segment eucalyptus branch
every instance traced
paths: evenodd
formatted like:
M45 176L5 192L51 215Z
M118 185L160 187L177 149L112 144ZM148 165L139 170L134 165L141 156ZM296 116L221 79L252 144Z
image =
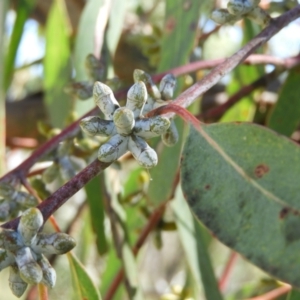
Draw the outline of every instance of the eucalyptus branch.
M75 176L69 181L61 187L49 197L36 207L40 209L43 216L44 222L60 207L71 197L89 182L93 178L109 166L111 164L98 161L100 160L96 160L85 168ZM19 218L17 218L12 220L1 225L2 228L11 229L16 229L19 222Z
M258 35L240 50L232 56L211 71L208 75L181 94L177 99L172 102L173 106L187 107L198 97L219 81L222 77L234 69L237 65L243 61L260 46L268 41L275 34L292 21L299 17L300 13L300 5L297 5L296 7L276 18L271 21L269 26L267 27ZM84 169L39 205L38 206L43 215L44 222L61 206L72 196L78 191L89 181L110 165L109 163L104 163L96 160ZM21 178L25 176L28 171L37 160L41 157L55 148L59 142L75 134L79 130L78 126L79 120L78 120L65 129L62 133L58 135L43 145L38 149L26 160L20 165L2 178L1 180L6 181L15 177ZM6 228L16 229L19 221L18 217L0 226ZM96 113L96 107L87 114ZM174 112L167 112L168 115L174 115ZM116 95L119 96L121 92Z
M68 126L62 132L45 143L32 153L33 154L17 167L5 175L1 179L0 177L0 182L8 182L16 178L20 179L26 175L31 167L41 158L56 148L58 144L68 138L74 137L78 133L79 129L79 123L81 119L87 116L93 115L97 113L98 109L99 108L95 107L84 115L84 116ZM226 61L225 59L214 59L216 60L200 61L190 63L183 66L177 67L170 70L153 76L153 81L158 82L162 79L165 74L170 73L174 75L174 76L178 76L204 69L207 69L215 67ZM272 64L287 67L291 64L294 58L283 59L275 57L268 55L252 55L243 61L246 64ZM126 89L115 92L116 98L121 97L125 95L127 89Z
M213 86L223 77L230 72L239 64L243 61L252 53L258 48L265 43L272 37L288 24L296 19L300 16L300 5L297 5L296 7L278 17L271 20L269 25L265 29L242 48L229 58L219 65L212 70L209 74L182 93L178 98L173 101L173 104L178 106L187 107L191 104L201 95ZM172 116L172 114L167 114Z

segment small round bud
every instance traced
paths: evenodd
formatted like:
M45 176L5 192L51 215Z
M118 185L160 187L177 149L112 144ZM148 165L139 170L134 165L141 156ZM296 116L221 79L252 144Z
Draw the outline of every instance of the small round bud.
M35 284L41 282L43 275L42 271L40 267L36 262L33 257L31 251L29 247L23 247L17 251L15 259L19 269L21 278L27 283L30 284Z
M241 19L241 17L240 16L236 16L231 14L225 9L220 9L212 12L211 17L212 20L219 24L234 23Z
M116 160L121 156L127 152L128 141L127 137L121 136L123 135L116 134L108 141L99 148L98 155L98 159L103 162L112 162Z
M104 73L104 67L100 60L96 58L93 54L90 54L86 57L85 64L88 75L91 79L91 80L95 81L103 79Z
M228 12L234 15L240 16L250 12L254 7L252 2L247 0L230 0L227 5Z
M76 175L76 172L74 167L71 161L69 156L64 156L59 158L60 169L60 173L63 180L66 181L70 180L72 178Z
M24 243L26 246L30 246L33 240L38 232L39 228L43 225L43 218L42 214L39 209L35 208L30 208L25 211L22 215L18 226L18 231L21 235Z
M6 183L0 182L0 196L4 197L5 198L9 198L13 197L16 191L15 192L14 186L13 188L10 184Z
M19 273L17 266L13 265L12 267L11 265L9 276L9 285L12 292L16 297L21 297L24 293L28 285L27 283L23 281Z
M74 248L76 244L75 240L70 236L67 234L63 233L59 233L47 234L39 233L34 241L32 242L31 247L32 248L34 252L38 253L49 254L63 254L68 252Z
M161 97L161 96L160 92L155 84L154 84L150 75L142 70L136 69L135 69L133 74L134 82L142 81L146 85L147 91L151 98L156 99L160 99Z
M104 136L109 136L115 133L115 129L114 124L113 122L108 120L104 120L97 116L91 116L83 119L80 122L81 129L87 134L91 136L99 135Z
M129 140L128 146L130 151L139 164L146 168L151 168L157 165L158 160L156 152L141 138L133 135Z
M259 7L255 7L254 9L247 14L247 18L248 17L252 20L258 24L262 26L264 26L268 25L271 19L270 15L264 10L263 9Z
M42 256L37 260L37 262L41 268L43 273L43 277L42 282L43 283L47 286L51 288L52 288L55 286L56 278L56 272L47 259L44 255L40 255Z
M95 103L98 106L108 119L112 119L114 111L118 108L119 108L119 104L115 98L113 92L110 87L100 82L95 82L93 90L93 94Z
M147 139L153 137L158 136L166 132L170 125L170 122L168 118L159 116L154 116L156 117L141 119L137 120L136 123L134 130L134 133L139 136Z
M171 99L173 96L174 91L176 84L176 79L173 74L166 74L162 79L160 83L159 90L160 90L162 99L165 100Z
M134 126L135 122L134 115L132 111L126 107L122 107L120 108L119 108L114 112L113 119L115 125L119 134L126 135L130 134Z
M147 90L145 85L143 81L138 81L130 88L127 94L127 97L126 108L130 109L133 113L135 118L140 116L147 98Z
M77 97L81 100L85 100L91 98L93 94L93 86L90 82L83 81L79 82L71 83L64 88L64 91L68 94L73 95Z
M171 121L171 125L170 126L167 130L162 136L162 140L165 145L169 147L174 146L178 141L179 137L177 129L175 124L174 121Z

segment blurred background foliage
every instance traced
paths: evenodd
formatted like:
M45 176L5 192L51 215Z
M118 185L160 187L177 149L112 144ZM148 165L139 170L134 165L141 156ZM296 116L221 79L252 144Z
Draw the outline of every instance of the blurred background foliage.
M17 165L39 145L94 107L89 90L96 79L107 83L115 90L121 90L133 83L133 70L139 68L153 75L191 62L228 57L261 31L260 27L248 20L220 27L208 18L213 8L226 6L226 1L160 0L51 0L1 0L0 5L0 175ZM276 288L280 284L220 243L191 215L178 184L180 155L187 130L181 120L176 120L181 139L174 148L166 148L159 139L150 142L159 154L159 165L148 173L128 155L112 165L107 171L95 178L56 213L60 226L76 238L78 245L74 251L82 265L73 257L69 257L70 269L66 257L53 258L58 275L56 287L50 291L50 299L83 299L100 299L99 291L103 299L225 299L230 300L250 298ZM291 110L294 114L289 123L278 127L278 121L286 111L285 100L293 89L299 88L299 66L288 73L280 68L281 75L266 82L264 86L242 98L221 117L210 117L207 122L247 121L267 125L299 142L299 105L295 97ZM193 104L190 110L197 115L225 102L236 92L278 67L271 64L263 65L241 65ZM299 54L300 35L299 20L290 25L260 49L261 53L287 58ZM79 134L69 152L75 172L94 158L99 140L86 144L83 136ZM43 200L67 180L68 176L59 176L46 186L38 173L29 179ZM296 5L298 1L265 1L261 5L275 17ZM210 70L201 70L179 77L175 96L205 75ZM137 255L134 247L158 209L161 217ZM14 299L7 287L7 270L0 273L1 299ZM124 280L112 298L108 296L121 266L124 268ZM86 57L91 53L96 57L96 68L86 67ZM37 291L33 286L22 299L37 299ZM298 299L296 291L276 299ZM45 158L46 167L59 156L53 154ZM77 279L77 285L71 285L71 272ZM100 70L99 74L91 74L91 70ZM122 96L118 101L124 103Z

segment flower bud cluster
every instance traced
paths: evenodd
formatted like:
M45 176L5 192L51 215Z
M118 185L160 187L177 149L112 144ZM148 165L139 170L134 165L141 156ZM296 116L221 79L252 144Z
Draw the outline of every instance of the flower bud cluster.
M213 11L211 18L217 23L221 24L230 23L232 24L246 17L251 19L260 25L265 26L270 22L271 18L267 12L258 6L261 0L229 0L227 5L227 9L221 9Z
M173 96L176 83L176 78L171 74L166 74L162 79L158 88L153 82L150 75L143 71L138 69L136 69L133 76L135 82L140 81L144 82L147 89L148 95L145 106L143 111L145 114L156 108L160 106L165 105L171 100ZM179 137L177 129L175 124L173 120L170 120L170 126L166 132L162 136L162 140L166 146L172 146L176 144Z
M63 180L66 181L70 180L70 179L76 175L76 171L74 165L71 160L70 155L70 149L72 145L73 144L69 141L65 141L61 143L60 143L56 151L54 160L52 165L43 172L42 177L43 181L46 183L50 183L52 182L60 175Z
M50 264L45 255L50 254L63 254L74 248L76 244L74 239L65 233L45 234L38 232L43 225L43 217L39 209L35 208L30 208L24 212L20 219L17 231L9 229L3 229L0 233L0 270L10 266L9 285L14 295L18 297L21 297L29 284L33 284L42 283L51 288L55 285L56 277L56 273L54 269Z
M38 203L37 199L33 196L23 191L18 191L11 185L7 183L1 182L0 185L0 222L16 217L18 215L19 211L23 211L28 208L37 205Z
M170 126L170 121L167 117L157 116L149 118L145 118L142 114L155 108L156 101L150 99L157 99L161 93L157 90L159 94L153 98L148 96L145 80L135 80L135 84L130 88L127 94L127 101L125 107L120 107L118 102L115 98L112 90L106 85L100 82L94 84L93 94L95 103L105 115L105 119L95 116L87 117L81 120L80 125L83 131L90 136L101 136L108 137L107 141L101 145L98 151L98 160L105 162L113 162L128 151L130 151L139 164L146 168L151 168L156 165L158 160L156 152L149 146L145 140L166 133ZM174 91L170 91L169 84L165 84L163 90L166 97L170 96ZM154 87L152 91L156 92Z

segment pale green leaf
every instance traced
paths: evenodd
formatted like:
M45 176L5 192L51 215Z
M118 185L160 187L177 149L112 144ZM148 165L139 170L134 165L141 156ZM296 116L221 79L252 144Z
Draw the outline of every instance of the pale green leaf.
M98 290L95 286L92 280L89 276L83 265L77 259L74 254L70 253L67 254L68 257L71 273L74 291L75 297L75 299L82 300L82 299L95 300L101 300L101 298L100 294Z

